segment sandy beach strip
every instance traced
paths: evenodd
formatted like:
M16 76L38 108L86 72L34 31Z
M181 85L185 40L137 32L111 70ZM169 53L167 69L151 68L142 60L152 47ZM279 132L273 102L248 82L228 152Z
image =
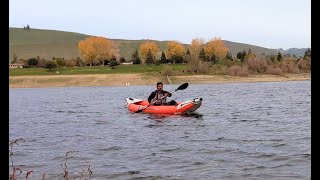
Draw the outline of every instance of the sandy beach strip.
M172 84L178 84L187 82L193 84L223 83L255 82L273 82L294 81L298 81L311 80L311 73L303 73L299 74L287 74L282 76L276 75L252 75L245 77L234 76L224 75L202 75L180 76L170 76L169 80L164 76L148 76L140 74L97 74L75 75L52 75L30 76L9 76L9 88L34 88L57 87L66 87L89 86L115 86L138 85L153 85L160 81L167 84L171 81Z

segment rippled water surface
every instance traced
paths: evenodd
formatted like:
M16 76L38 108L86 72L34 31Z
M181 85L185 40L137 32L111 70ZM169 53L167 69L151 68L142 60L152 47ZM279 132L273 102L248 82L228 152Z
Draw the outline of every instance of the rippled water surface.
M41 179L41 174L46 173L46 179L63 179L63 169L62 165L65 161L66 152L71 151L67 164L71 176L75 177L82 168L86 171L89 164L93 173L90 179L243 179L309 179L311 175L311 85L310 81L296 81L290 82L241 83L223 84L190 84L187 89L175 92L169 100L183 101L199 97L204 99L202 105L193 116L158 116L138 113L134 114L127 110L125 97L146 98L156 86L89 87L10 89L10 102L9 129L10 141L21 137L26 141L13 146L13 158L14 165L21 167L22 171L33 170L32 179ZM177 88L179 84L165 85L164 89L171 91Z

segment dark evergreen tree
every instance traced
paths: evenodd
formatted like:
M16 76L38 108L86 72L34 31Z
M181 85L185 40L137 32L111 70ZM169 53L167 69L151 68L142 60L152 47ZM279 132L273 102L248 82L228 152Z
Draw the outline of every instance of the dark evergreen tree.
M280 51L279 51L277 55L277 60L280 61L282 60L282 55Z
M242 53L242 58L241 60L243 63L247 55L247 53L244 49Z
M154 57L150 49L149 49L147 54L145 63L147 64L147 65L155 63L154 62Z
M47 69L51 70L55 68L57 68L57 63L53 60L48 60L50 61L46 61L45 66L44 68Z
M275 55L273 53L270 57L270 61L274 63L276 59Z
M121 57L119 61L122 63L123 63L127 60L123 57Z
M199 56L198 56L200 60L205 61L203 62L207 62L209 59L205 52L204 48L202 48L199 53Z
M182 63L183 61L183 57L178 55L173 55L170 59L175 63Z
M162 64L164 64L168 62L166 56L164 52L162 52L160 62Z
M78 66L79 67L84 65L84 64L83 60L79 57L77 57L75 61L76 61L76 66Z
M113 54L112 57L110 60L109 66L110 66L113 70L115 66L119 65L115 56Z
M183 58L183 62L186 63L190 62L191 60L191 54L189 49L187 49L187 51Z
M242 58L242 52L238 52L236 57L238 57L236 58L241 60Z
M311 59L311 49L308 48L306 52L305 50L304 57L303 56L304 60L306 57L310 57Z
M40 62L35 58L30 58L27 60L27 64L31 67L37 66L36 65Z
M210 57L210 61L214 64L217 62L217 58L215 54L214 54Z
M232 54L228 51L226 55L225 59L231 60L232 61L233 60L232 55Z
M138 54L138 50L136 50L131 56L130 62L131 60L133 63L134 64L141 64L141 60Z
M237 58L241 60L241 62L244 62L245 58L247 54L247 53L244 49L242 52L238 52L237 54Z

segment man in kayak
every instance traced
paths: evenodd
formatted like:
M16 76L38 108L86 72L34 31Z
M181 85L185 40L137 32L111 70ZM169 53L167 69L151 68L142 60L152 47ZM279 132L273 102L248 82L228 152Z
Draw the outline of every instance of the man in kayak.
M148 102L152 105L177 105L176 101L172 100L170 102L166 103L166 97L171 97L172 95L171 93L163 90L163 84L162 82L158 82L156 85L157 90L153 91L148 98Z

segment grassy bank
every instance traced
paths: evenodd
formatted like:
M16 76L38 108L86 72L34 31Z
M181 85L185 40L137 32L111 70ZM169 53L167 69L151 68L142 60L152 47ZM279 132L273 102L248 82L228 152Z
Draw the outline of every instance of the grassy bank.
M241 82L265 82L311 80L311 74L302 72L300 73L286 73L272 74L253 73L248 71L243 71L243 75L230 75L230 72L237 72L235 71L226 70L226 66L220 65L209 65L209 70L205 73L192 73L185 71L188 69L188 65L182 64L174 64L166 65L160 64L162 65L122 65L116 66L114 70L108 66L77 67L59 68L52 70L41 68L32 68L10 69L9 85L13 88L51 87L82 86L101 86L132 85L152 85L159 81L166 83L182 83L187 82L196 84L203 83L218 83ZM287 66L279 66L285 68ZM169 74L169 80L167 77Z
M162 72L164 68L169 65L165 65L161 64L162 65L122 65L116 66L115 69L110 68L112 67L106 66L95 66L89 67L91 66L79 67L57 68L53 70L50 70L42 68L30 68L14 69L10 69L9 71L9 75L12 76L26 76L31 75L35 76L40 75L55 75L59 74L63 75L67 75L90 74L125 74L140 73L144 74L153 73L157 73ZM180 64L171 64L170 66L174 72L175 71L180 72L186 68L186 65Z

